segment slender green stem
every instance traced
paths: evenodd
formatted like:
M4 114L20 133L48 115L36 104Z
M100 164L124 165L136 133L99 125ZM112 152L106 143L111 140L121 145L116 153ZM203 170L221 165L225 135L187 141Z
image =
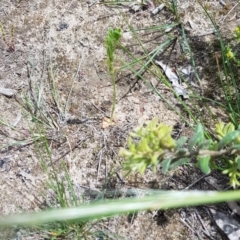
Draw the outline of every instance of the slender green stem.
M110 118L112 122L114 112L115 110L116 103L117 93L116 84L116 80L114 70L112 74L111 72L111 76L113 87L113 102L112 107L111 114Z
M117 28L118 29L109 29L108 33L105 39L105 44L107 52L107 63L113 87L113 101L110 119L112 123L113 115L115 110L117 94L116 83L116 73L114 67L114 54L118 44L119 40L121 36L121 29Z

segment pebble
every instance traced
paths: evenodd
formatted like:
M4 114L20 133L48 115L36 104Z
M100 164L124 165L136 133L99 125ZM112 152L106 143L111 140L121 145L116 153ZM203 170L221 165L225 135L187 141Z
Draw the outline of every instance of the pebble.
M57 31L61 31L68 28L68 24L63 22L62 22L59 24L59 28L58 26Z
M5 162L3 161L5 160L0 159L0 168L2 168Z

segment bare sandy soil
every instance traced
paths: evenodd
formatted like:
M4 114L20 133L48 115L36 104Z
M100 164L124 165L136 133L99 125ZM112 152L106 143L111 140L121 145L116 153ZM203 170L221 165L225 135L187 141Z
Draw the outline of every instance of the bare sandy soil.
M120 43L127 46L138 58L145 53L137 44L136 39L130 31L128 24L137 29L171 23L174 19L170 10L166 8L154 17L150 14L151 6L134 13L129 10L129 4L122 5L92 4L85 0L60 1L48 0L1 0L0 11L0 21L5 30L5 39L0 37L0 87L15 90L15 97L0 96L0 119L1 123L0 134L0 211L1 215L42 209L47 199L51 201L53 192L46 187L47 177L41 166L41 162L33 137L40 137L30 113L43 120L44 132L50 143L52 157L59 176L65 176L60 167L60 160L66 162L69 173L76 189L87 187L100 190L108 180L110 188L122 188L121 181L115 174L110 178L109 176L121 166L122 160L118 156L119 148L125 146L128 133L137 126L156 117L162 122L182 130L182 120L165 102L140 80L127 71L119 72L117 80L117 102L113 125L106 127L106 119L110 115L112 100L112 87L106 64L104 40L109 28L120 27L124 33ZM200 224L194 214L198 211L210 232L213 239L222 239L222 236L211 223L209 216L201 209L180 210L171 212L140 212L134 217L124 216L98 222L95 228L109 234L110 239L196 239L196 236L184 222L185 218L192 219L192 228L197 229ZM208 32L214 28L197 1L178 1L181 20L189 35L189 42L196 57L196 64L204 91L214 97L219 97L211 79L217 78L214 54L219 49L214 49L213 41L216 37ZM173 173L163 176L160 171L155 176L150 170L143 176L138 175L125 179L127 187L166 189L183 189L199 178L200 173L186 167L182 167ZM210 11L215 17L223 34L227 37L239 23L239 6L227 15L237 1L229 1L227 8L220 5L218 1L205 1ZM158 83L152 74L147 73L143 76L152 84L177 111L181 112L182 110L172 92L162 83ZM147 52L151 52L162 40L157 31L151 34L143 30L138 33ZM170 59L172 66L185 67L190 64L190 59L186 57L181 58L180 47L176 47ZM192 129L186 125L181 134L188 135ZM21 239L44 239L38 234ZM10 236L5 237L16 239L16 232L11 232ZM14 27L14 38L10 37L12 26ZM160 59L167 63L169 55ZM201 238L209 239L199 230ZM43 158L49 163L47 155L43 153ZM118 55L123 58L122 53L117 51ZM186 100L186 104L191 104L191 100ZM196 186L201 189L207 186ZM207 92L207 87L212 90Z

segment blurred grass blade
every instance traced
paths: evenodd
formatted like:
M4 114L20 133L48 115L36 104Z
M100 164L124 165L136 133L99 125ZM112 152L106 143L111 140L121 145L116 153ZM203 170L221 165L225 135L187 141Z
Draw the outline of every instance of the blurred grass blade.
M172 44L172 43L175 39L176 38L171 38L169 39L165 42L160 45L156 50L154 53L149 59L142 67L139 71L135 73L134 77L138 76L154 59L162 50L163 53L163 49L167 48L168 46Z
M96 219L113 216L119 214L125 214L131 212L150 209L158 209L175 208L215 203L238 200L240 199L240 189L235 191L222 192L210 191L151 191L152 195L141 198L127 198L118 200L106 201L101 201L77 207L71 208L57 209L44 212L33 213L9 216L0 217L0 226L23 225L27 225L40 224L55 221L60 221L87 220Z

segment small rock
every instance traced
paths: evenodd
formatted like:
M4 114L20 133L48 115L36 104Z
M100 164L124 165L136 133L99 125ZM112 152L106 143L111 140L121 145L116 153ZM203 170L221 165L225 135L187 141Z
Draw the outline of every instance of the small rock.
M59 24L59 28L58 26L57 31L63 31L63 30L68 28L68 24L64 22L62 22Z
M1 87L0 88L0 94L5 95L3 96L11 97L17 93L14 91L14 90Z
M3 161L5 160L0 159L0 168L2 168L5 162Z
M24 165L23 161L19 160L17 164L19 168L20 167L23 167Z

